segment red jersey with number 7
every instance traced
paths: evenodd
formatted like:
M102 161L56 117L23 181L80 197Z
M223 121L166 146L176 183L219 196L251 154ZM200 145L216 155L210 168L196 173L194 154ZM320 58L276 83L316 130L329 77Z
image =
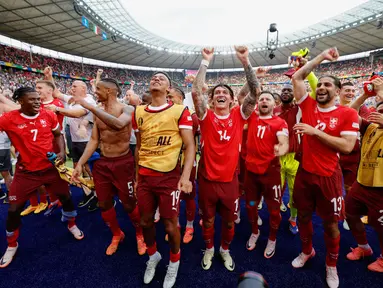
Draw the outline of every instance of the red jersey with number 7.
M305 123L322 131L331 136L340 137L343 135L353 135L356 137L359 130L359 121L357 112L350 108L342 106L334 106L325 109L318 106L316 101L307 94L298 103L302 111L302 123ZM315 136L303 135L302 140L302 147L303 151L302 156L302 167L307 171L314 174L328 177L332 175L339 164L339 153L321 141Z
M278 165L279 163L279 159L275 157L274 146L279 143L278 138L279 135L289 136L288 127L286 121L277 116L260 116L253 112L248 120L247 152L246 161L246 168L253 173L258 174L264 174L274 159Z
M30 171L37 171L46 169L53 166L47 158L47 152L53 152L53 141L54 137L52 131L59 129L59 124L56 115L51 111L41 109L37 115L33 116L28 116L17 110L2 114L0 117L0 131L6 132L16 150L19 152L19 156L17 164L18 169L24 169Z
M201 143L202 151L200 164L206 178L211 181L226 182L231 182L235 174L238 162L241 146L243 129L246 121L245 116L241 111L241 107L235 107L229 112L231 113L225 116L216 115L213 111L208 109L202 119L200 119Z

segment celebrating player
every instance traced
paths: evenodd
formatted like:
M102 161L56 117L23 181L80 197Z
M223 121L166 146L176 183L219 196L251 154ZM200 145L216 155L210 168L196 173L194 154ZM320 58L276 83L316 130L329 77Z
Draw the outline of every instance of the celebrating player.
M264 91L259 95L258 106L258 113L253 112L248 120L247 150L245 184L246 204L249 220L252 226L252 233L247 243L246 248L253 251L260 234L258 228L258 211L257 206L263 195L266 202L270 216L270 232L268 242L264 254L265 258L271 258L275 252L277 231L281 220L280 209L282 194L279 157L287 153L289 148L288 127L286 122L277 116L273 116L273 110L276 104L272 92Z
M342 175L339 164L338 152L343 153L350 153L354 147L359 127L357 115L355 111L347 107L335 107L336 97L341 88L340 81L334 76L323 76L319 78L316 90L316 101L307 94L304 81L308 74L324 60L335 61L339 55L336 48L332 48L323 52L305 65L294 74L292 78L294 89L294 95L302 112L302 122L295 125L294 130L302 136L302 161L296 177L294 192L294 203L298 211L298 222L302 244L302 252L292 263L293 267L298 268L303 267L306 262L316 254L312 246L312 236L313 232L312 219L312 213L316 210L317 214L323 219L324 235L327 252L326 261L326 281L330 288L340 286L336 266L339 250L340 235L337 222L344 217L344 209L342 193Z
M354 183L346 198L346 214L351 231L357 242L358 246L347 255L347 259L355 261L367 256L372 256L373 252L367 241L365 228L360 218L363 215L368 215L370 224L378 234L381 252L383 254L383 193L382 195L383 184L383 102L378 102L376 112L372 112L366 120L359 118L361 127L360 131L362 135L361 158L357 175L357 179ZM368 266L369 270L383 273L383 258L381 253L379 258ZM373 80L374 89L378 97L383 97L383 79L378 78ZM353 102L350 107L358 110L367 97L360 97Z
M203 237L206 245L206 249L201 264L203 269L207 270L211 267L214 254L214 223L217 206L222 217L222 232L220 254L224 262L225 267L230 271L234 271L235 265L228 249L234 235L234 221L236 205L239 205L237 167L245 120L250 116L254 109L257 97L260 91L260 86L249 60L247 46L235 47L238 58L244 67L250 93L245 99L243 106L230 109L234 101L234 94L229 86L221 84L214 87L211 92L212 110L207 108L207 101L204 97L202 89L204 85L208 65L213 58L214 49L202 49L203 59L193 85L192 94L196 113L200 121L200 126L202 141L202 153L198 171L199 191L199 207L202 212L203 224Z
M177 226L178 220L180 192L188 193L192 192L192 184L189 180L195 157L195 146L192 128L192 121L189 111L182 105L177 105L171 102L167 102L167 95L171 86L170 76L163 72L157 72L152 77L150 83L150 92L152 96L151 104L146 106L137 106L133 119L133 128L136 132L137 142L136 152L137 174L137 194L142 226L149 259L144 277L144 283L147 284L151 282L155 274L156 268L162 257L157 250L155 236L154 215L158 205L159 211L169 238L170 248L170 261L163 285L164 288L174 287L180 262L180 232ZM182 143L185 147L185 160L181 175L180 171L179 159Z
M100 145L102 157L94 164L93 171L93 175L102 217L111 230L113 237L111 243L106 251L106 255L112 255L117 251L119 243L124 240L125 235L120 228L116 216L113 197L116 191L125 211L129 214L132 222L136 229L137 247L139 255L143 255L146 249L140 224L140 217L136 198L134 194L134 157L129 148L129 142L131 134L131 123L133 107L121 103L117 100L117 96L121 93L121 88L115 79L108 78L97 81L96 88L96 95L99 101L103 103L104 111L89 103L82 97L74 96L74 101L93 113L96 117L92 132L91 138L86 147L73 173L73 179L78 181L78 177L82 175L82 170L84 165Z
M12 98L21 104L21 109L5 113L0 118L0 130L6 132L15 148L20 154L17 164L15 173L9 194L9 200L10 204L6 226L8 247L4 255L0 261L0 268L4 268L10 264L18 248L18 244L19 228L21 224L21 218L20 214L26 202L34 191L39 187L43 185L55 193L61 201L63 209L62 214L62 221L68 221L68 229L73 234L76 239L81 240L84 236L83 232L79 230L75 223L75 218L77 214L71 199L67 183L61 179L57 171L48 160L47 153L53 151L53 138L55 138L57 144L60 148L59 158L63 160L65 157L65 144L56 115L52 112L41 109L40 95L32 88L28 87L23 87L16 90Z

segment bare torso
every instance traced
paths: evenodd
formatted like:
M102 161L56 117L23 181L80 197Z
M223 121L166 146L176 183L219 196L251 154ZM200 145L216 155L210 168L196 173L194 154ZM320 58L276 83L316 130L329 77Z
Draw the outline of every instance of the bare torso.
M98 118L96 116L96 124L99 132L100 142L100 146L102 155L106 157L117 157L125 155L129 152L129 146L131 134L132 127L131 123L123 129L119 131L113 129L108 126ZM123 108L127 105L122 104L117 101L103 110L106 112L118 118L123 112Z

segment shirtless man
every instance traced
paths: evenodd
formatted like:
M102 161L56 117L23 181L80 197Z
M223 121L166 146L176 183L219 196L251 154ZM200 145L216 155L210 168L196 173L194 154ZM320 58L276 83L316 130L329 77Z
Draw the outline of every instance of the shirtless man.
M133 107L121 103L117 100L117 96L121 93L121 89L117 82L113 79L102 79L97 83L95 95L103 105L103 109L94 106L85 101L83 97L74 96L74 101L90 111L95 115L95 119L91 137L81 158L73 173L73 181L79 181L78 178L82 173L82 168L100 144L102 157L94 164L93 171L93 175L102 217L111 230L113 235L112 241L106 251L107 256L116 253L119 244L125 237L117 221L113 198L115 190L120 199L125 210L129 215L133 224L136 229L137 247L139 255L143 255L146 251L141 227L139 226L140 218L136 199L133 188L135 175L133 155L129 148L129 143L132 127L132 117Z

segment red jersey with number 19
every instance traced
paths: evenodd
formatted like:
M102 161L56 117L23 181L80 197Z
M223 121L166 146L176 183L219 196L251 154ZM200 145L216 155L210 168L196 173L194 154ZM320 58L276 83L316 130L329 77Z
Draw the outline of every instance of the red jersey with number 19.
M302 111L302 122L323 131L327 134L332 136L339 137L343 135L355 135L356 138L359 130L359 121L357 112L350 108L342 106L339 107L335 106L325 109L318 107L316 101L314 100L307 94L298 103ZM339 162L339 154L338 152L322 142L315 136L304 135L302 138L302 150L303 148L302 164L304 169L309 172L317 175L330 177L334 172Z
M282 135L289 137L288 128L286 121L276 116L260 116L253 112L248 120L248 130L247 147L246 166L247 170L256 174L264 174L272 161L275 159L274 146L279 143L277 136Z
M37 171L46 169L53 166L52 165L47 158L47 152L53 152L53 141L54 137L52 131L59 129L59 124L56 116L53 112L42 109L36 116L28 116L21 113L17 110L2 114L0 117L0 131L6 132L15 148L19 152L19 156L17 164L20 169L24 169L30 171Z
M243 129L246 121L245 117L242 113L240 107L236 107L231 110L229 115L224 116L220 116L208 109L204 117L200 121L200 128L202 141L201 145L202 149L201 161L204 171L206 172L204 176L210 181L227 182L232 182L238 163L239 155L241 147Z

